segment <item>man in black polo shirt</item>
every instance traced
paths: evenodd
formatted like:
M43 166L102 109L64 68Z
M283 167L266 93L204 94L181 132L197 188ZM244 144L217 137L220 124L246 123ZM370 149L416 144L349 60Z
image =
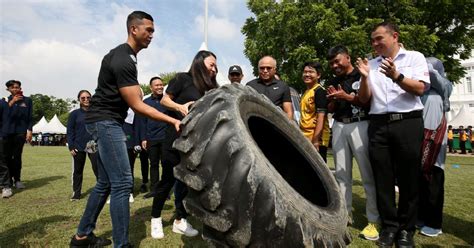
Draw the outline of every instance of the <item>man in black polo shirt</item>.
M341 45L329 49L327 58L331 69L334 73L336 77L329 81L328 92L328 97L330 100L328 107L329 111L334 113L334 123L332 127L332 147L336 172L335 177L345 198L347 210L351 216L352 206L352 174L353 156L356 159L361 176L366 196L366 213L369 224L362 230L361 235L368 240L374 240L378 239L379 235L376 224L380 221L376 203L376 195L374 178L368 152L368 113L369 109L368 104L362 104L358 98L358 91L360 84L360 72L352 66L350 57L347 48Z
M93 234L97 219L109 195L111 196L110 205L110 213L112 220L112 234L115 247L131 247L128 240L129 212L129 196L133 185L131 169L128 160L125 134L122 129L122 125L126 116L129 106L136 112L153 119L170 123L179 131L180 121L170 117L142 102L140 87L137 80L136 55L142 48L147 48L152 38L154 30L153 18L147 13L140 11L134 11L127 17L127 27L128 35L127 42L113 49L103 58L99 74L96 91L91 101L90 109L85 116L86 128L98 145L98 182L90 195L76 234L71 238L70 247L84 246L93 247L99 247L111 244L110 240L97 237Z
M291 99L290 90L287 84L282 81L275 79L276 69L276 61L273 57L269 56L265 56L260 59L258 64L259 68L259 77L247 83L247 85L253 88L258 92L264 95L270 99L275 105L283 109L283 110L287 115L290 120L293 120L293 112Z

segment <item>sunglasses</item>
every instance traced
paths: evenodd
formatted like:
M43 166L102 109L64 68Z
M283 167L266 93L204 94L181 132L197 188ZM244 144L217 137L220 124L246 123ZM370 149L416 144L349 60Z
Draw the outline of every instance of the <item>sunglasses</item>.
M80 97L80 100L89 100L92 98L90 97Z

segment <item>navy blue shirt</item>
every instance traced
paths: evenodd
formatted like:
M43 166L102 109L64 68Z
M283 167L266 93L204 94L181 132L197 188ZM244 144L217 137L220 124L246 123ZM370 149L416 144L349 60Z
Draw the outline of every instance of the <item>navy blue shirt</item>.
M0 98L0 139L4 137L5 136L3 130L3 120L7 118L9 109L8 107L8 103L2 98L1 100Z
M29 130L31 131L33 126L32 119L32 102L31 98L24 96L23 99L14 103L13 106L9 107L9 113L7 114L7 118L3 119L3 130L5 135L25 133ZM8 101L12 101L12 96L8 96Z
M142 126L143 121L139 121L141 117L136 114L135 113L133 121L133 124L132 124L125 122L123 123L122 128L125 134L126 138L126 143L127 149L131 149L138 145L142 145L140 143L140 137Z
M167 123L159 121L156 121L149 118L143 118L143 121L145 129L145 134L142 140L153 141L163 141L165 138ZM145 103L163 113L167 112L166 111L166 108L160 104L161 98L162 100L163 95L156 96L152 95L144 100L144 104Z
M85 124L85 116L87 111L81 108L75 110L70 113L67 124L67 139L69 150L77 149L79 151L85 151L86 145L87 142L92 139L91 135L86 131Z

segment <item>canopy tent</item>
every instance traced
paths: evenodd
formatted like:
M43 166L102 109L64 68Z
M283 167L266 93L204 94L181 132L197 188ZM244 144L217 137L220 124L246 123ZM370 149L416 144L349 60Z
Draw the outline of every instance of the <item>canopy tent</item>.
M66 128L59 120L56 114L54 117L50 120L48 124L42 128L42 133L59 134L66 134Z
M43 116L39 122L33 126L33 133L38 133L43 132L43 129L48 123L44 116Z
M459 128L457 127L462 126L466 127L469 126L474 126L474 112L471 112L467 106L468 105L463 105L460 110L458 114L450 121L449 120L448 125L452 125L454 129L455 128Z

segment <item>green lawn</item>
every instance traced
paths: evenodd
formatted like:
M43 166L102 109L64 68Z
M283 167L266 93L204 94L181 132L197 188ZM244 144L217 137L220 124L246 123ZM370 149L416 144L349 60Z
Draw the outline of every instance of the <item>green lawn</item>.
M27 188L19 191L14 190L14 196L9 199L0 199L0 247L67 247L70 238L74 233L84 209L86 199L70 203L69 199L71 192L71 159L65 147L33 147L26 145L24 151L23 180ZM418 245L425 247L468 247L474 245L474 183L474 156L470 157L448 157L446 172L446 193L443 235L436 238L428 238L417 234L415 238ZM171 228L174 213L173 202L168 200L163 213L165 238L161 240L153 240L150 236L150 218L152 199L145 200L140 193L131 205L130 239L136 246L145 247L206 247L207 245L200 237L188 238L172 233ZM363 240L357 236L366 223L364 215L364 196L357 167L354 170L354 223L350 230L353 240L351 247L375 247L375 242ZM111 238L111 223L107 205L99 218L96 234ZM85 198L89 194L95 179L89 164L86 167L83 189ZM135 172L135 188L137 193L141 180L140 168L137 160ZM190 217L190 221L196 228L201 229L199 222ZM460 167L455 169L452 164L456 164ZM333 159L329 158L330 165Z

